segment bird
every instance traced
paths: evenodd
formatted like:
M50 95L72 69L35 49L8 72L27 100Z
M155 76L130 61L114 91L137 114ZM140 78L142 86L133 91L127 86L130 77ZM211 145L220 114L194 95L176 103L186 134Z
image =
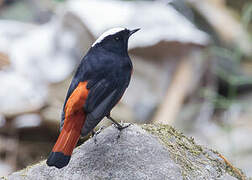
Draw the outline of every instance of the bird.
M54 166L59 169L65 167L69 162L73 151L80 137L88 135L104 117L106 117L113 122L120 131L128 126L123 126L112 118L110 113L112 109L120 100L128 86L130 81L133 69L133 65L128 53L128 43L129 37L140 29L139 28L132 30L120 27L116 27L105 31L92 45L86 54L82 59L74 75L68 90L63 107L60 125L60 134L46 162L48 166Z

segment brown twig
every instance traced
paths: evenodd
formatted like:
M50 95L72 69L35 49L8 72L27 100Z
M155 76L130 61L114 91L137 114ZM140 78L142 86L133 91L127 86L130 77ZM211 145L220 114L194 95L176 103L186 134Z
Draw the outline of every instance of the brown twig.
M228 167L239 177L243 180L246 180L246 178L244 174L237 168L232 165L224 156L219 153L218 152L218 156L223 159L227 167Z

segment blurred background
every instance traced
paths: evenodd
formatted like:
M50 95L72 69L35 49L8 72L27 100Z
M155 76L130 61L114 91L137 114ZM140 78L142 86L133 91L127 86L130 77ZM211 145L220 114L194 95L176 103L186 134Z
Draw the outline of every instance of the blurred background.
M172 125L189 136L193 136L198 143L217 150L248 175L252 177L252 26L252 0L173 0L139 1L69 0L0 0L0 176L5 175L42 160L46 158L58 136L59 130L60 115L67 90L74 72L81 59L98 36L108 29L113 27L142 28L129 40L129 52L134 65L134 71L131 83L121 101L112 112L114 118L125 122L146 123L163 123ZM104 120L103 125L109 122Z

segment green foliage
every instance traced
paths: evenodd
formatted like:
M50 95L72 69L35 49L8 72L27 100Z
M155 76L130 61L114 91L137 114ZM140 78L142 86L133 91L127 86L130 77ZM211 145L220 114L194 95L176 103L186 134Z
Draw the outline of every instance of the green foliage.
M248 84L252 84L252 78L248 76L243 73L241 67L241 63L243 59L243 55L238 47L236 48L230 49L222 47L212 46L214 47L210 47L209 52L210 55L216 59L216 65L213 69L214 73L218 78L224 82L226 82L228 86L228 93L227 98L230 100L235 100L235 99L237 95L237 88L240 86ZM219 98L223 99L222 97L216 96Z
M245 4L243 9L242 12L242 22L245 28L249 30L249 26L252 21L252 2L248 2L250 3ZM250 34L252 37L252 32Z

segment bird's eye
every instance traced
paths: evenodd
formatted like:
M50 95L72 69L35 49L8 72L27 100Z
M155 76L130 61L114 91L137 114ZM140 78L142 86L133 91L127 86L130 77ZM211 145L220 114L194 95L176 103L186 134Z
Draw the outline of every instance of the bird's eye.
M115 40L118 41L119 41L119 37L115 37Z

